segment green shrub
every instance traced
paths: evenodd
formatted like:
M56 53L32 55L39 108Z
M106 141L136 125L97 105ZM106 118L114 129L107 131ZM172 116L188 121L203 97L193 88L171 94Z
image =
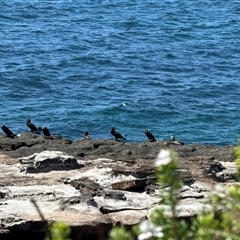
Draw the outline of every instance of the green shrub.
M48 236L44 239L47 240L70 240L69 236L70 234L71 229L70 228L66 223L62 222L55 222L49 226L49 232L50 236Z

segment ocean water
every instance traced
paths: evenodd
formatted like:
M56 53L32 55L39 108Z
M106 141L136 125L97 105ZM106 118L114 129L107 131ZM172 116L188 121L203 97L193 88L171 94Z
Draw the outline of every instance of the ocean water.
M131 142L141 142L147 140L144 132L146 128L150 128L156 139L169 139L172 134L186 143L214 144L219 145L237 144L240 131L239 125L240 113L240 6L239 1L221 0L200 0L196 1L184 0L118 0L105 0L99 1L95 0L46 0L42 1L32 0L0 0L0 11L0 122L6 124L15 134L28 130L25 121L29 117L36 126L47 126L52 134L58 134L74 140L82 138L83 132L87 130L93 139L113 139L109 130L113 126Z

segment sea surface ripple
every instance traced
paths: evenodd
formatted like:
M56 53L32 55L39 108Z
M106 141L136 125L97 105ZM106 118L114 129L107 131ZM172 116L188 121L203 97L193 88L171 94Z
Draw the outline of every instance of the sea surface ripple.
M24 0L0 0L0 59L0 86L1 102L0 121L5 123L14 133L28 131L25 121L29 117L36 126L47 126L52 134L58 134L74 140L83 137L83 131L87 130L92 138L113 139L109 129L113 126L131 142L141 142L147 140L144 132L146 128L150 128L156 139L169 139L172 134L186 143L195 143L221 145L236 144L238 140L240 112L239 100L240 92L240 26L240 8L239 1L221 0L212 1L208 0L191 1L187 0L144 0L134 1L118 0L89 1L67 0L50 1Z

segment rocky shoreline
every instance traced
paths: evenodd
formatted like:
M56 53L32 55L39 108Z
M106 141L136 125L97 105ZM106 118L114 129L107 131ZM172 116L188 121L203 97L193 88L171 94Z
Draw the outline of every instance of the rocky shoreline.
M184 185L180 195L181 199L178 208L178 217L191 217L206 207L207 197L215 183L231 184L235 182L234 175L236 171L234 150L236 146L226 146L222 147L210 145L191 144L187 145L175 145L170 142L162 141L151 142L147 141L140 143L118 142L111 140L88 140L82 139L75 141L64 139L60 136L53 136L52 140L33 133L25 132L14 138L9 138L0 133L0 238L6 240L27 237L34 237L34 239L44 239L44 233L41 220L31 201L32 198L36 201L48 222L57 221L63 221L69 224L72 229L71 239L107 239L107 235L110 229L117 224L131 226L138 223L147 218L150 212L161 202L161 198L158 194L158 189L166 187L156 184L154 161L160 149L170 148L176 151L179 157L179 175Z

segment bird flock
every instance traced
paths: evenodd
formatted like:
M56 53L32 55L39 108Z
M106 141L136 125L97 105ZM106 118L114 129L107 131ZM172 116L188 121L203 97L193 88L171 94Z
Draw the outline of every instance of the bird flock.
M50 132L47 127L43 126L38 128L32 123L30 119L26 119L26 124L32 133L36 133L40 135L41 135L40 133L42 130L44 138L53 139L51 135L50 136ZM5 133L7 137L12 138L17 137L17 135L15 134L3 123L1 127L3 132ZM115 130L115 127L112 127L110 132L114 137L117 142L120 139L127 140L127 139L123 137L120 133ZM156 142L156 140L152 133L151 134L150 129L146 128L145 133L150 142ZM184 143L182 141L176 140L174 136L171 136L171 143L177 145L184 145ZM92 140L91 139L88 132L89 131L85 131L84 134L84 139L88 140Z
M42 131L44 136L45 137L51 139L52 139L52 136L51 136L49 131L47 127L43 126L44 127L38 127L38 128L32 123L30 119L27 119L26 121L26 125L28 126L31 131L31 132L36 133L40 135L40 131ZM3 123L1 127L3 132L5 133L7 137L12 138L17 137L17 135L15 134Z

